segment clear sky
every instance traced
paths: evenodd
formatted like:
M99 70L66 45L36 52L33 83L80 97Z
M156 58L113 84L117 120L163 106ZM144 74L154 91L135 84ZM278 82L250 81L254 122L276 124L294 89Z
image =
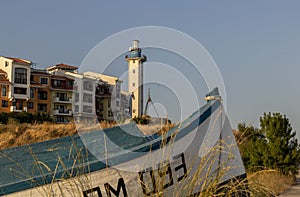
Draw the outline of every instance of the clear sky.
M281 112L289 117L293 127L300 135L300 44L300 2L295 0L285 1L274 0L234 1L107 1L68 1L56 0L48 1L28 0L24 1L10 0L2 0L1 5L0 19L1 23L0 34L0 55L21 57L38 63L39 67L44 67L62 62L74 65L80 65L87 53L97 44L108 36L123 30L139 26L163 26L177 29L191 36L201 43L209 52L219 67L224 80L227 94L228 115L234 129L238 122L245 122L258 126L259 117L265 112Z

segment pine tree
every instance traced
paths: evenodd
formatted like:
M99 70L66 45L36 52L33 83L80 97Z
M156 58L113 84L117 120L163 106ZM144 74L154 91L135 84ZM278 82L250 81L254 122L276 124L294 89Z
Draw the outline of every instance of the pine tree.
M266 137L267 143L264 151L263 158L263 162L264 166L271 168L280 170L281 173L286 174L296 174L298 167L300 159L300 154L298 142L295 137L296 133L292 128L288 118L286 116L279 113L272 113L274 114L268 113L269 114L264 113L263 117L260 118L261 133Z
M259 129L251 125L246 125L245 123L242 123L238 124L238 129L239 135L236 135L237 139L237 141L240 151L244 164L247 170L254 171L259 170L262 168L264 168L263 157L267 141Z

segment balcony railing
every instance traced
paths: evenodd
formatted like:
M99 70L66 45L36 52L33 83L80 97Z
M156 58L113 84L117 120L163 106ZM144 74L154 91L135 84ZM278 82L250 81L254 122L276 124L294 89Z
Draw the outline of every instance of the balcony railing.
M61 85L51 85L51 88L56 89L60 89L69 90L73 91L73 86Z
M137 51L133 51L131 52L124 57L126 58L140 58L141 56L141 52Z
M53 101L56 102L67 103L71 103L72 101L72 97L70 97L66 99L67 98L54 97Z
M53 114L56 115L62 115L71 116L72 115L72 111L71 110L63 109L57 109L53 111Z
M20 107L15 106L11 106L10 108L10 112L20 112L24 111L27 112L27 107L20 108Z
M27 94L18 94L14 93L13 96L15 99L27 99L28 98Z

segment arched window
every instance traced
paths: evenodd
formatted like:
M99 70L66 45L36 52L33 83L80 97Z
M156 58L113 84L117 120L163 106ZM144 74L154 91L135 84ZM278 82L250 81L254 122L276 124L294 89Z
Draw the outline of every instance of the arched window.
M23 68L15 68L15 71L14 82L20 84L27 84L27 69Z

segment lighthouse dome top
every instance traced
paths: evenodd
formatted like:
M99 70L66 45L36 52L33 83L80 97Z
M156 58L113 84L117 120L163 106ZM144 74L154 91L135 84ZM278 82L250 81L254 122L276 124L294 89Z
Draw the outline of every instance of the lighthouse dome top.
M139 47L139 40L133 40L132 47L132 49L138 49Z
M146 60L146 56L141 54L141 48L139 48L139 40L133 40L132 45L133 46L129 47L129 52L125 57L125 58L127 61L131 59L133 60L134 59L139 59L143 62L147 61Z

